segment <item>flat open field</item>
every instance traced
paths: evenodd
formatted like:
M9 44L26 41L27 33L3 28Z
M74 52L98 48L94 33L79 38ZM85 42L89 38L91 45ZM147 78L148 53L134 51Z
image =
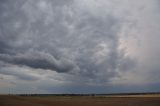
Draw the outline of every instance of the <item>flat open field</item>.
M145 94L145 96L135 97L137 96L130 97L124 96L126 97L114 97L98 96L94 97L90 96L33 96L35 97L29 96L11 96L1 95L0 98L0 106L160 106L160 97L155 95L156 96L148 96L148 98Z

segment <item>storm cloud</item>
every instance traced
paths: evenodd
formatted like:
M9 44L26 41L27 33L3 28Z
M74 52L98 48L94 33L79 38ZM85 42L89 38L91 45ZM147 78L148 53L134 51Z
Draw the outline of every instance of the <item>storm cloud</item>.
M71 1L69 4L64 1L60 1L62 2L47 0L49 1L31 1L29 0L24 2L20 1L9 3L11 2L5 2L1 4L2 9L0 18L1 22L1 42L0 60L4 62L16 65L21 65L28 66L33 68L48 69L59 72L70 72L86 76L93 77L97 76L98 77L105 74L106 76L111 77L115 75L117 69L118 71L119 60L128 61L128 59L125 59L125 56L120 56L122 52L118 50L119 44L119 38L118 34L121 24L121 20L116 18L113 14L109 13L104 13L104 16L95 15L90 12L84 10L79 13L75 8L75 2ZM128 63L127 61L122 63Z
M72 82L73 83L82 83L94 85L98 83L101 84L110 84L112 81L117 83L117 79L122 80L126 78L126 74L134 73L136 69L140 71L139 61L135 52L131 52L132 45L125 42L125 39L131 39L135 37L138 43L135 44L138 44L144 41L138 41L140 37L135 35L139 35L138 28L140 29L144 26L138 26L143 23L143 19L137 18L137 14L144 14L146 9L148 8L149 1L145 4L143 0L139 4L125 0L122 3L118 0L109 1L83 0L39 0L35 1L31 0L0 0L0 70L0 74L16 76L21 79L26 80L36 80L41 79L34 76L28 71L19 71L14 68L12 72L12 66L17 67L21 67L36 71L41 70L49 70L61 74L65 74L64 79ZM65 76L73 76L70 78Z

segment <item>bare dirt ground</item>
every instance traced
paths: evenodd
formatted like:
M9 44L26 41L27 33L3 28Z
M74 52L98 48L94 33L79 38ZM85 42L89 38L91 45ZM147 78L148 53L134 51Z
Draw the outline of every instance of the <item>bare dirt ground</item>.
M68 96L62 96L58 97L54 96L38 96L34 97L28 96L30 97L18 96L11 96L1 95L0 98L0 106L160 106L160 97L155 97L157 96L151 97L89 97L85 96L85 97L78 96L74 97Z

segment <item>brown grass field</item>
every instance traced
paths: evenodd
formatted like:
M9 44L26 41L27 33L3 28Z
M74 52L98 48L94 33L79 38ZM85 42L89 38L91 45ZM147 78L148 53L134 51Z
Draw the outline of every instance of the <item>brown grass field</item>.
M0 98L0 106L160 106L160 96L158 95L154 95L136 96L138 97L134 96L109 96L111 97L105 96L94 96L96 97L90 96L13 96L1 95Z

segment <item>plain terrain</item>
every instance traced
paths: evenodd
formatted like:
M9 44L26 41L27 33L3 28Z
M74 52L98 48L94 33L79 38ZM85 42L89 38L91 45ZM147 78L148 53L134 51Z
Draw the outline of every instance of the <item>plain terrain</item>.
M133 95L133 96L96 96L17 96L1 95L0 98L0 106L160 106L160 96L158 95L145 95L137 96L137 97Z

